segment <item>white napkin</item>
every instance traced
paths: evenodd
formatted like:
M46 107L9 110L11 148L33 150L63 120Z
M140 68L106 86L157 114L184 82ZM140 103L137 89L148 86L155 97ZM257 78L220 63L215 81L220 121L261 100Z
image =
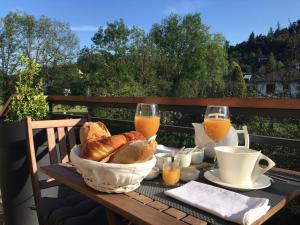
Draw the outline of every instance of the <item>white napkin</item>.
M224 189L202 183L194 181L189 181L191 182L185 184L180 187L172 189L165 191L165 194L169 196L193 206L210 213L220 217L226 220L245 225L250 225L262 216L267 213L270 207L268 204L270 200L263 198L256 198L250 197L234 192Z

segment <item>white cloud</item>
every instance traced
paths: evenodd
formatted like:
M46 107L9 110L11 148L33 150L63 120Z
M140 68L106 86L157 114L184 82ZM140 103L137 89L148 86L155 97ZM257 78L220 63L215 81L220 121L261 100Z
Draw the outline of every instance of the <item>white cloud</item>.
M172 13L183 15L188 13L192 13L193 12L198 11L204 6L206 1L204 0L181 0L172 5L167 7L164 11L163 9L163 14L168 15Z
M74 31L86 32L93 31L93 32L98 30L98 27L97 26L87 25L82 25L80 26L71 26L71 30Z
M178 10L173 7L169 7L163 11L163 14L168 15L172 13L178 14L179 13Z

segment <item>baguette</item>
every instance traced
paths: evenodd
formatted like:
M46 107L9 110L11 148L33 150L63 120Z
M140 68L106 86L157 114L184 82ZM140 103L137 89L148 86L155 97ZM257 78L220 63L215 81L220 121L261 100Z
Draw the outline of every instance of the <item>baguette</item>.
M151 140L150 142L143 140L135 140L137 141L132 141L118 149L115 154L112 155L109 161L109 163L119 163L123 164L136 163L141 163L146 161L150 159L153 155L156 150L157 146L157 142L155 140Z
M146 140L144 136L140 133L136 131L130 131L132 132L127 132L122 134L114 135L109 137L105 137L95 140L96 139L91 139L87 141L82 143L80 147L80 156L84 158L97 161L102 161L104 158L106 162L110 158L106 158L111 155L118 149L129 142L136 140Z

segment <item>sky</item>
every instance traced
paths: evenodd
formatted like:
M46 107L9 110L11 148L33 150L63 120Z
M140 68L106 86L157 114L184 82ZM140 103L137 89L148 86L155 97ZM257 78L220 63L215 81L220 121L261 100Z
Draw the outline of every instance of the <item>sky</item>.
M278 21L282 28L288 26L289 22L293 22L300 19L300 0L47 0L0 0L0 17L4 17L8 12L18 10L34 16L37 18L43 15L56 20L69 23L72 30L75 32L79 39L81 47L87 46L89 47L92 43L91 39L100 26L105 26L108 22L112 22L121 18L130 27L134 25L140 27L148 33L154 23L159 23L171 13L176 13L182 16L188 13L200 12L203 23L209 26L211 33L222 33L232 46L248 39L250 33L253 32L257 35L267 33L271 27L276 28Z

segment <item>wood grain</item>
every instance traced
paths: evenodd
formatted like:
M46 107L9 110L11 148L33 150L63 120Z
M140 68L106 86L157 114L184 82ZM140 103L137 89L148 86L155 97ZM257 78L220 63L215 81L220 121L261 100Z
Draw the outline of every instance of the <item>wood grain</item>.
M27 147L27 152L29 164L31 179L33 191L34 198L35 204L39 204L38 203L41 199L41 195L39 183L38 173L38 169L37 165L35 148L33 138L33 132L32 127L31 125L32 121L30 117L27 117L25 120L26 131Z
M50 120L36 121L32 121L32 129L53 128L62 127L69 127L80 126L87 120L85 119L66 119L64 120Z
M65 128L63 127L59 127L57 128L58 134L58 142L59 146L60 160L61 158L60 162L65 163L69 161L68 150L67 151L66 139Z
M58 163L58 160L56 148L55 136L54 129L52 128L48 128L46 129L47 133L48 150L49 151L50 163L53 164Z
M76 145L76 141L74 127L69 127L67 128L68 132L68 136L67 134L68 137L69 149L71 149Z

